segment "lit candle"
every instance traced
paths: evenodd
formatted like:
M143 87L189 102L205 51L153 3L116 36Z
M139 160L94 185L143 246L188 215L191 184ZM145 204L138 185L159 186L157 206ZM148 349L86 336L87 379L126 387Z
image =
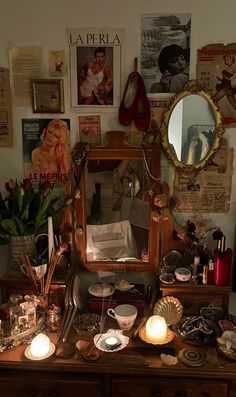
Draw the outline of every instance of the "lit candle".
M36 358L42 358L46 356L49 353L50 349L50 339L45 335L41 333L42 334L38 334L32 341L30 347L31 355Z
M108 349L113 350L117 347L118 343L118 339L115 337L111 336L111 337L106 338L105 343Z
M146 327L146 338L148 342L156 344L165 342L166 338L167 330L166 322L164 318L160 316L155 315L151 317L147 320Z

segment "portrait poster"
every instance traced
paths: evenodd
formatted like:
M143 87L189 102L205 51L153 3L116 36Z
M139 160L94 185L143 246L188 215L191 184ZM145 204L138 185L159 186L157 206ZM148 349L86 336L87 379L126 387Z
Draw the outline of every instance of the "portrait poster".
M13 142L12 119L11 95L10 89L9 70L5 68L0 68L0 147L8 147L12 146Z
M223 113L225 127L236 126L236 43L232 43L227 45L221 44L210 44L197 50L197 59L196 74L197 80L201 81L204 88L208 90L212 96L213 100L219 105Z
M29 179L34 183L41 181L49 181L57 185L64 184L68 179L71 166L70 155L70 144L71 140L70 127L70 119L40 119L35 118L31 119L22 119L23 154L24 176Z
M154 13L156 14L141 14L141 74L144 80L147 92L150 93L166 93L164 92L176 93L180 91L189 79L190 46L191 38L191 14L187 13L181 14ZM170 62L175 63L172 68L169 66ZM180 58L182 63L177 67Z
M78 128L80 141L89 143L89 145L94 146L98 146L102 144L101 135L101 116L99 115L81 115L83 116L78 116Z
M49 52L49 75L52 76L64 76L65 74L65 50L52 50L50 51Z
M69 49L69 59L71 108L76 110L77 108L82 109L100 108L110 110L114 108L119 107L121 95L121 84L122 60L123 40L124 32L122 29L104 28L97 29L93 28L84 28L82 29L73 29L67 30L67 34Z

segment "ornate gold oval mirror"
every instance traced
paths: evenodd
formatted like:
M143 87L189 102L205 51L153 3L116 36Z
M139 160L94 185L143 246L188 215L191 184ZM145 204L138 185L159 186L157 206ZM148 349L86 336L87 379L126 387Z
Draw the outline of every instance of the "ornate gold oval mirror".
M156 271L159 262L158 247L159 236L158 238L159 225L152 220L153 201L154 195L159 186L160 160L160 147L155 144L143 148L131 146L124 141L125 132L115 131L107 132L108 143L102 146L91 148L87 154L86 166L82 168L80 164L75 167L76 180L80 187L81 197L76 202L76 223L83 232L76 236L77 248L86 269L94 271L103 270ZM77 143L73 150L73 158L79 153L81 143Z
M202 85L195 81L190 81L184 88L182 92L172 97L169 106L163 116L161 135L162 146L169 160L173 165L177 171L186 176L197 173L207 164L218 148L224 131L222 114L218 106L213 100L207 91L203 90Z

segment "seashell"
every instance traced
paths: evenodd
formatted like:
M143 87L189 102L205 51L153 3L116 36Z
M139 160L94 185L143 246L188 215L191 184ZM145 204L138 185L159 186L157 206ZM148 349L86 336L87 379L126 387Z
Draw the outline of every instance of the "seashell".
M217 340L217 342L220 346L225 347L226 347L226 339L222 337L218 337Z
M227 350L231 350L232 346L232 342L228 340L226 340L226 348Z
M223 338L227 340L233 342L231 341L236 340L236 333L233 331L226 330L228 331L224 331L222 335Z
M166 322L167 326L174 324L175 324L181 319L183 312L183 308L180 302L177 298L170 296L164 296L158 300L154 306L153 311L153 315L158 315L164 317Z

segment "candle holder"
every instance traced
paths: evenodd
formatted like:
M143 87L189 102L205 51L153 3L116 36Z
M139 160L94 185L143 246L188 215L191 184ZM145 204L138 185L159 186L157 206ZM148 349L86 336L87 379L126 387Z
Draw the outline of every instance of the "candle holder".
M51 356L55 351L55 346L45 334L40 333L32 340L31 344L27 347L25 351L25 355L28 359L33 360L42 360L47 358Z
M157 345L161 345L169 343L173 339L175 335L174 334L166 325L165 319L163 317L154 315L155 316L150 317L147 322L144 326L140 328L139 333L139 337L144 341L151 344Z
M111 336L105 339L105 344L108 349L112 351L112 350L116 349L119 343L120 343L118 339L115 336Z

